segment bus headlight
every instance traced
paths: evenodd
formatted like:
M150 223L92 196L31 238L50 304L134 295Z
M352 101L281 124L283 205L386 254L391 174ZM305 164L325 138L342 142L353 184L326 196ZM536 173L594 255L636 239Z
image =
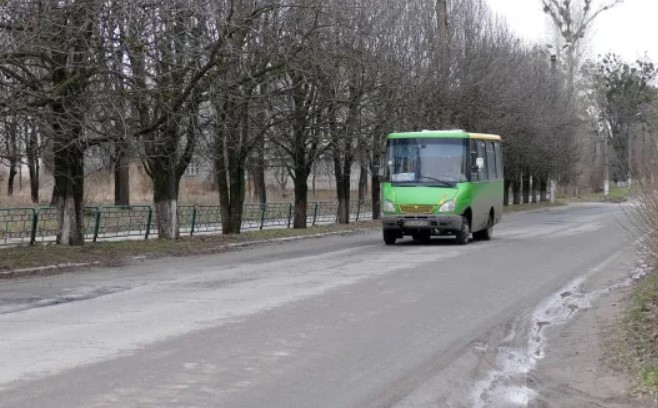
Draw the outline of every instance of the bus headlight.
M454 200L451 200L446 202L440 207L439 212L453 212L455 209L456 205Z
M395 205L390 201L385 199L383 207L383 211L386 213L395 213L396 211Z

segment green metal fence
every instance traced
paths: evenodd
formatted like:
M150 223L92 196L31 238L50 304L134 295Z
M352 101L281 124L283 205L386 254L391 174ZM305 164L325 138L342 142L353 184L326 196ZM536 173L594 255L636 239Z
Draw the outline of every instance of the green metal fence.
M153 211L150 206L102 206L104 207L97 207L92 240L95 242L101 239L123 238L134 237L144 237L146 240L150 234Z
M195 207L196 210L194 222L191 226L190 236L196 233L206 233L220 231L222 227L221 220L221 214L220 207L218 206L201 205Z
M0 245L7 245L30 244L34 242L34 233L33 228L35 227L36 213L35 209L31 208L9 208L5 209L0 209Z
M100 240L135 239L147 239L152 236L157 219L157 214L151 206L88 206L84 208L83 228L86 239L96 242ZM0 209L0 246L6 246L56 242L58 230L57 210L53 207L41 208L10 208ZM245 204L243 212L242 230L250 230L273 228L291 228L294 215L294 205L287 203L270 203L266 204ZM220 206L178 206L178 226L181 234L192 236L196 234L219 232L222 228L222 222ZM308 203L307 212L307 224L312 226L337 222L338 203L326 202ZM357 221L371 216L370 202L351 202L350 207L350 219Z

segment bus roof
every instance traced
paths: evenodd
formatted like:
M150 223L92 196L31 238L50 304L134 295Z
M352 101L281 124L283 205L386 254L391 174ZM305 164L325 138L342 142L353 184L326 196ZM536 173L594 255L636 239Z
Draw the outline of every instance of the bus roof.
M498 141L502 140L500 136L491 134L476 133L472 133L457 129L458 130L427 130L416 132L402 132L392 133L387 136L388 139L397 139L420 138L447 138L470 139L491 140Z

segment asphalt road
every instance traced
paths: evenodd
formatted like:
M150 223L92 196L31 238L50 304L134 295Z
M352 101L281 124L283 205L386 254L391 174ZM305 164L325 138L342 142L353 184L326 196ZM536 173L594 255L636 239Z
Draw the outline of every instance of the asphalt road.
M616 205L593 204L564 207L538 213L510 214L494 231L494 240L456 247L450 240L436 239L424 246L405 239L393 248L384 246L380 232L291 242L218 255L144 262L117 269L101 269L46 277L0 282L0 406L5 407L367 407L454 407L527 405L527 401L488 399L485 382L496 364L490 359L491 351L519 322L530 321L536 306L577 278L603 271L622 280L633 265L630 246L638 237L624 228L625 212Z

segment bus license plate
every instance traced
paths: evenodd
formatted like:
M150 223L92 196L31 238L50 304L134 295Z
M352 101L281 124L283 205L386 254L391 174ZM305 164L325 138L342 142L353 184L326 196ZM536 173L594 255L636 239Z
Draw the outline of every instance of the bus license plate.
M428 226L428 222L424 220L412 220L408 221L405 221L404 223L405 227L426 227Z

